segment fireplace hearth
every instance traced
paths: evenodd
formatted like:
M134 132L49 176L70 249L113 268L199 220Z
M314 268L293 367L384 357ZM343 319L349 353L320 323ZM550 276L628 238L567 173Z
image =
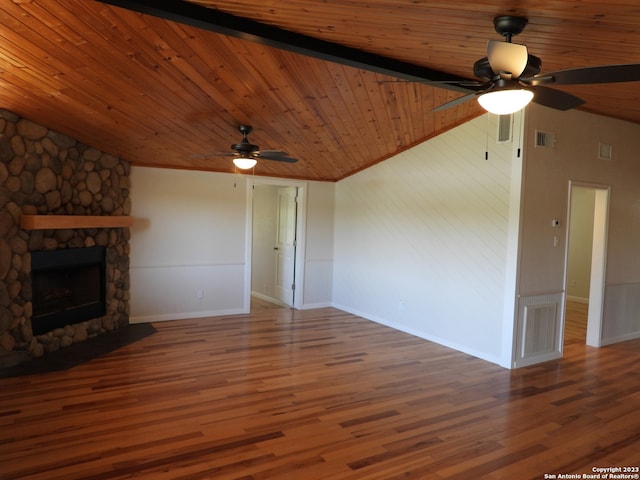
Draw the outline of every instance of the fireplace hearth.
M32 327L34 335L40 335L68 325L103 316L106 312L105 292L106 284L105 247L95 247L63 249L59 250L32 252L32 280L33 304Z

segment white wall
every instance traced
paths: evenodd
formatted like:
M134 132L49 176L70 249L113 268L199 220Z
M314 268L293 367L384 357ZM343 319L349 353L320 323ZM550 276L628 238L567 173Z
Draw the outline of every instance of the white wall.
M245 181L236 181L235 176L204 172L134 167L131 176L132 214L136 220L131 231L131 322L196 317L237 313L242 311L245 280L245 226L246 194ZM199 299L197 295L200 289L204 296Z
M132 229L130 266L131 286L131 322L140 322L232 314L245 312L244 292L250 287L249 269L246 264L248 199L247 182L250 177L211 172L133 167L131 175L132 216L136 219ZM333 259L333 198L334 184L307 182L307 210L306 214L307 242L301 249L306 253L304 299L303 308L331 304L331 274ZM203 291L203 298L197 298L198 290Z
M569 180L611 187L608 234L603 337L604 344L640 336L640 256L636 253L640 244L640 191L638 184L640 165L637 140L640 136L640 126L622 121L575 110L560 112L535 105L527 107L526 136L532 140L527 142L524 171L521 261L519 276L519 294L523 296L563 291L566 225ZM536 148L533 143L536 130L555 133L556 141L554 148ZM600 141L612 146L613 156L611 160L598 159ZM550 222L552 218L563 219L563 228L551 229ZM560 240L557 247L553 246L553 235L558 235Z
M335 183L315 182L309 182L307 186L308 196L306 218L306 235L304 293L304 308L318 308L332 305L334 254L334 224L335 202Z
M513 154L518 143L496 144L494 140L496 118L483 116L338 183L336 189L335 263L334 269L333 300L337 307L505 366L510 363L514 309L516 252L520 180L518 176L520 162ZM483 159L487 143L490 151L489 160Z

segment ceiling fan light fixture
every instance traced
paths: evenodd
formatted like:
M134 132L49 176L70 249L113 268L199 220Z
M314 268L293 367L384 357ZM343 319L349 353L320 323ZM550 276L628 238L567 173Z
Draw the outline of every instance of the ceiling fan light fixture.
M240 169L247 170L252 168L257 164L257 160L255 158L241 157L237 157L233 159L233 162L236 167Z
M505 115L514 113L522 109L528 105L533 98L534 94L532 90L520 88L498 89L483 94L478 97L478 101L483 108L489 112L498 115Z

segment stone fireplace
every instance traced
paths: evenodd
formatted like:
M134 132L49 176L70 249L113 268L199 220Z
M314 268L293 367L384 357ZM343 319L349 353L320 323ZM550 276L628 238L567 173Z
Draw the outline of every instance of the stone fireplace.
M126 161L105 153L5 110L0 110L0 368L7 367L127 325L129 317L129 223L108 220L127 218L130 212L129 183L130 165ZM50 219L63 219L53 224ZM26 223L25 218L37 219Z

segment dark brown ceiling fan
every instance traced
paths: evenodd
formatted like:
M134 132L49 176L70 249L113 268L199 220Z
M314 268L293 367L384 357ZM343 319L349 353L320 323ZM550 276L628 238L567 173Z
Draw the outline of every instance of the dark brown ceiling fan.
M256 165L258 160L267 160L291 163L297 162L296 158L289 157L286 152L279 150L260 150L258 145L251 144L248 139L248 134L253 130L253 126L244 125L240 125L239 130L242 135L242 140L238 143L230 145L231 151L214 151L206 156L224 156L233 157L233 162L239 169L249 169Z
M475 91L434 108L433 111L443 110L476 98L485 109L493 113L501 114L512 113L519 110L531 101L557 110L567 110L578 107L584 103L582 99L566 92L551 88L545 85L566 85L608 83L640 81L640 64L625 64L578 68L540 74L542 63L541 59L528 53L526 46L512 43L512 38L522 32L528 23L528 18L513 16L499 16L494 18L495 31L504 37L505 41L489 40L487 48L487 56L476 61L473 68L474 74L479 80L473 81L462 79L457 83Z

